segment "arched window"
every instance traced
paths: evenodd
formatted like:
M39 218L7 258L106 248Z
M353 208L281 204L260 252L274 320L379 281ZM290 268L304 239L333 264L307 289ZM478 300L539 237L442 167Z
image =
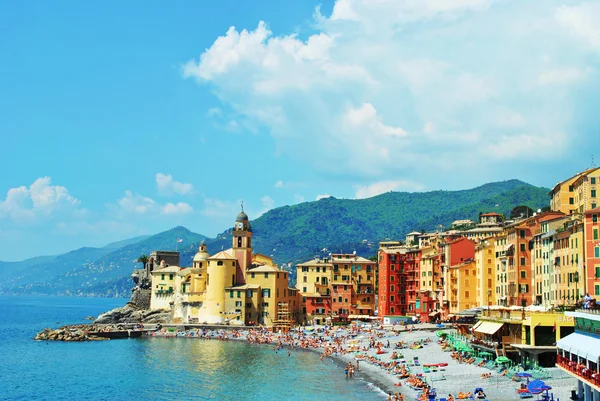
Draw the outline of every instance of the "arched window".
M238 242L237 246L240 247L242 247L242 238L240 235L238 238Z

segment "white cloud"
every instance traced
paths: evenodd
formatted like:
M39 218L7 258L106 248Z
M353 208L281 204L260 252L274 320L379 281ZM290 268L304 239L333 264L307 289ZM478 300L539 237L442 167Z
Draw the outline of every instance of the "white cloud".
M173 176L160 173L157 173L155 178L158 189L160 194L166 195L177 194L182 195L186 195L192 193L194 189L193 185L188 183L183 183L173 180Z
M316 199L317 201L323 199L325 199L331 197L331 195L327 194L318 194L316 197Z
M283 188L284 186L284 185L283 181L279 180L274 184L275 188Z
M305 202L305 197L301 195L297 194L295 194L294 197L294 202L297 203L301 203Z
M0 201L0 218L4 217L8 217L17 222L34 222L36 219L52 217L57 214L80 214L85 213L85 210L80 208L81 202L72 196L64 186L57 186L51 185L51 177L43 177L35 180L29 187L23 186L9 189L4 201Z
M600 52L600 24L597 23L600 19L600 4L597 2L585 2L574 6L561 6L556 9L556 18L562 27L566 28L573 36L580 40L595 51Z
M386 181L376 182L367 186L355 186L355 198L360 199L368 198L388 192L393 191L403 190L412 192L417 191L421 191L426 188L421 184L403 180L396 180L394 181Z
M288 181L279 180L275 182L274 187L280 189L292 189L303 188L307 186L306 182Z
M209 117L221 117L223 114L222 110L216 107L209 108L209 109L207 113Z
M179 202L175 204L173 203L169 203L165 204L162 208L162 213L165 214L187 214L193 212L193 208L187 203L181 202Z
M600 49L599 7L586 3L579 6L560 7L560 0L533 2L478 0L336 0L331 16L315 11L314 34L305 38L295 34L273 33L263 21L254 29L231 28L199 56L183 65L183 75L210 86L220 100L235 111L236 118L266 129L275 140L278 154L293 158L323 175L342 175L364 180L393 182L400 174L408 180L438 186L441 179L447 185L465 183L452 171L478 166L471 178L491 178L490 171L502 177L519 175L530 158L515 159L514 154L507 151L507 144L537 144L546 149L547 138L559 139L564 146L551 152L535 151L535 159L550 162L573 151L572 142L563 142L561 132L572 131L575 84L598 79L595 66L580 46L572 45L577 37L593 49ZM548 85L560 84L560 90L549 95ZM489 149L493 144L492 155L473 149ZM282 189L287 183L281 180L275 186ZM564 67L564 59L569 59L570 67Z
M152 199L133 192L129 190L125 190L125 196L117 202L120 210L127 213L140 214L156 213L160 208L160 206Z
M543 86L545 85L564 84L568 84L573 83L584 80L591 71L591 68L582 69L578 68L570 67L572 68L558 68L547 70L541 72L538 78L538 83Z

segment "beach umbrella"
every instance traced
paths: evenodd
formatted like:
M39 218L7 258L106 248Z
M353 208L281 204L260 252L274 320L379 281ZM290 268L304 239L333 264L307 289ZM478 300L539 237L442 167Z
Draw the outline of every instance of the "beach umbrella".
M481 355L488 356L492 356L493 354L489 352L485 351L484 351L479 354Z
M532 374L527 372L517 372L515 375L515 376L520 377L528 377L528 378L532 377Z
M551 387L547 385L541 380L534 380L527 385L527 390L528 388L529 392L536 395L542 393L543 391L547 391L552 388Z
M512 361L508 358L504 356L501 356L495 359L496 363L502 364L504 363L508 363Z

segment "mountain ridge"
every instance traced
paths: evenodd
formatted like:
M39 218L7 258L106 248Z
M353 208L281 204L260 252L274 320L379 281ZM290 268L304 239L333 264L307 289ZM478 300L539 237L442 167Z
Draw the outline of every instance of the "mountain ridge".
M477 219L479 212L495 211L506 215L517 205L525 204L535 210L548 204L549 189L538 187L514 179L484 184L472 189L453 191L439 190L424 192L388 192L366 199L339 199L331 197L272 209L252 221L254 251L273 257L275 261L288 269L294 264L309 259L325 250L331 252L353 252L368 257L375 253L380 239L403 239L409 231L436 230L441 225L447 228L455 219ZM0 294L40 294L106 296L127 296L132 285L130 276L134 269L142 266L135 261L142 254L148 254L154 250L173 250L177 245L181 254L180 265L189 266L201 240L205 240L208 251L212 254L231 247L231 227L212 238L193 232L181 225L160 233L114 242L102 248L85 247L46 259L40 263L0 262L0 269L7 277L0 285ZM6 264L21 263L20 268L13 270L6 267ZM295 269L291 269L291 277L295 277ZM180 237L183 243L175 242Z

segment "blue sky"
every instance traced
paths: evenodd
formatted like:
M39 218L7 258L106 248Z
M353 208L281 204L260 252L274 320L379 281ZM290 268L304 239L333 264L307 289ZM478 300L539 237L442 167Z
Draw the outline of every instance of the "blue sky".
M152 234L180 224L211 237L230 226L242 199L252 219L274 207L314 200L323 195L358 199L391 190L410 191L470 188L487 182L514 178L547 187L591 165L593 153L600 163L600 115L598 111L600 40L600 6L599 2L468 0L344 0L315 2L301 1L137 2L4 2L0 4L0 133L4 150L0 166L0 260L16 260L43 254L54 254L85 246L95 246L141 234Z

